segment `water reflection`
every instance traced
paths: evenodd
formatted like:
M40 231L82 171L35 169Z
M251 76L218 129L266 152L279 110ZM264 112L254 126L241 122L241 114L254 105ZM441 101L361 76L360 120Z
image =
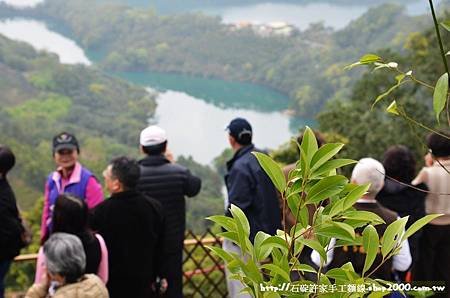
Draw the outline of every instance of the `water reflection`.
M158 106L155 118L150 121L156 123L167 130L168 136L168 146L175 155L192 155L196 161L206 164L228 147L227 134L224 129L231 119L238 117L243 117L249 120L253 127L254 133L254 142L260 148L274 148L289 140L291 135L289 131L289 118L280 112L264 113L240 109L223 109L195 98L185 93L173 91L167 91L160 94L157 100Z
M44 2L44 0L0 0L0 3L5 3L8 5L13 6L19 8L23 8L32 7L36 6L36 5Z
M250 109L255 111L268 112L285 110L288 108L289 98L285 95L272 89L266 87L248 83L226 81L218 79L204 78L180 74L172 74L153 72L121 72L115 74L125 79L144 86L151 86L159 91L163 91L170 90L183 92L212 104L222 109Z
M42 50L57 54L61 63L70 64L81 64L90 65L91 63L84 53L83 49L78 46L74 41L50 30L46 27L45 23L33 20L15 19L9 19L0 21L0 33L11 39L28 43L38 50Z

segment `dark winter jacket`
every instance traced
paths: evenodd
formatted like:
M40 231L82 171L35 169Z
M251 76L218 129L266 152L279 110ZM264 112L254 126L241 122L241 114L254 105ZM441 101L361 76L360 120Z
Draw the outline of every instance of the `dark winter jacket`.
M9 260L13 259L14 257L18 255L22 246L21 235L23 230L16 203L15 196L7 180L3 178L0 178L0 261Z
M281 218L277 191L270 179L261 167L255 156L251 152L258 151L253 144L243 147L237 151L231 160L227 162L227 167L228 173L225 177L225 181L228 192L228 206L226 214L231 217L229 207L233 204L242 209L248 219L250 226L250 240L252 241L258 231L263 231L269 234L275 234L277 229L281 229Z
M425 215L425 203L426 193L398 183L397 182L386 179L384 187L377 195L376 199L385 207L398 213L400 217L410 216L406 226L408 228L413 223ZM425 184L420 184L414 187L424 190L429 190Z
M97 206L93 211L91 227L104 238L108 249L109 261L109 279L107 285L111 298L120 297L151 297L150 288L160 270L160 261L163 257L161 246L163 241L164 217L162 208L158 202L135 191L125 191L114 195Z
M162 205L166 216L166 242L165 249L169 252L176 252L182 249L184 240L186 211L185 196L192 197L199 193L201 186L201 180L197 177L192 175L189 170L182 166L171 162L162 155L150 155L140 161L141 173L138 189L146 195L155 199Z
M397 183L386 178L384 187L378 194L376 198L378 202L387 208L398 213L401 218L409 215L409 218L405 228L407 228L416 221L426 215L425 208L425 201L427 194L411 187ZM419 240L423 234L421 229L408 239L410 247L411 254L413 258L413 263L417 263L419 258ZM415 187L424 190L428 190L427 186L422 183L413 187Z

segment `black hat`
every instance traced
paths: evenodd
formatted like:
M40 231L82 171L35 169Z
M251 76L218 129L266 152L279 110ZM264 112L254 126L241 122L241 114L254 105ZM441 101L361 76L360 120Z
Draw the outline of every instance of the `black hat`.
M250 124L246 119L242 118L234 118L229 124L226 128L229 133L235 140L239 142L245 139L250 140L251 140L252 136L252 128Z
M76 149L78 153L79 151L79 145L77 140L75 136L66 132L62 132L54 137L53 140L53 154L58 151L64 149L69 149L73 150Z

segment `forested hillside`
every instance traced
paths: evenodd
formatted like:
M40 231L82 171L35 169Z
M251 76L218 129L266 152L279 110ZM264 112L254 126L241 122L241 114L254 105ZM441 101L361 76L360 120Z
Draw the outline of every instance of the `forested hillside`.
M274 36L268 37L261 36L250 29L232 30L229 26L222 24L218 17L211 17L200 14L187 14L168 16L157 15L154 10L139 9L113 4L98 4L85 0L71 0L67 1L49 0L34 10L16 12L16 14L38 17L57 24L72 34L92 56L99 57L101 66L106 70L175 72L207 77L214 77L231 80L252 82L272 87L289 95L291 99L290 106L298 116L312 117L319 112L325 103L332 98L343 98L349 95L353 82L358 73L345 73L342 67L350 60L370 50L382 47L392 47L399 51L411 32L418 30L427 22L424 17L413 17L406 15L402 7L390 4L371 9L358 19L352 22L345 28L336 32L319 24L312 25L306 30L289 37Z
M133 86L121 80L110 77L94 69L81 66L60 65L56 56L36 52L30 46L12 41L0 36L0 132L0 143L7 144L15 151L18 161L11 178L17 191L20 204L25 208L29 208L41 194L46 176L53 167L51 151L51 138L60 131L65 130L76 133L81 142L82 150L82 159L99 177L107 160L117 154L137 154L136 146L140 129L146 125L148 117L153 114L155 107L155 100L145 89Z

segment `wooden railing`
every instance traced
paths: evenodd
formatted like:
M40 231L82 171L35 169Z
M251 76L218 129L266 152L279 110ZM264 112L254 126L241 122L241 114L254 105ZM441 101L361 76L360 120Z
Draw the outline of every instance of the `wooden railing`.
M221 246L222 240L208 229L203 235L197 236L189 230L186 234L186 239L184 245L183 268L183 289L184 297L227 297L227 292L225 279L224 264L216 256L212 255L207 246Z
M223 262L216 257L212 255L207 246L221 246L223 240L207 229L205 233L199 236L194 234L192 231L187 231L184 243L183 254L183 291L184 297L227 297L227 292L225 278L224 266ZM25 262L35 262L37 258L37 254L24 254L16 257L14 261L18 263Z

